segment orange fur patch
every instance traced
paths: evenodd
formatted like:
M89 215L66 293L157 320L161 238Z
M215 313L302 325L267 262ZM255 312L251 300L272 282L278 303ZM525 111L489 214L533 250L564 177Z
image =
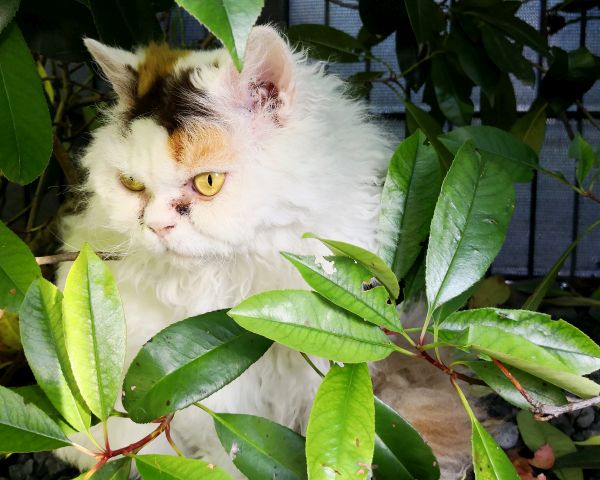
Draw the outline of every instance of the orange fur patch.
M179 58L183 57L189 53L187 50L175 49L171 49L166 43L156 43L152 42L145 50L145 54L144 61L138 66L138 76L137 95L141 97L149 91L159 78L163 78L167 77L172 73L176 63Z
M169 138L169 147L173 158L177 163L190 170L196 170L204 164L208 163L212 166L229 163L232 157L231 152L231 146L228 137L227 132L221 127L213 125L201 125L189 130L177 129Z

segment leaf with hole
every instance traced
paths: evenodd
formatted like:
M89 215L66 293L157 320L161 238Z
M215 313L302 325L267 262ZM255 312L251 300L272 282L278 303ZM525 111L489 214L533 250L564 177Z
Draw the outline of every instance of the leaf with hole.
M110 415L121 388L123 365L125 357L126 333L125 318L115 280L107 265L101 261L88 244L84 244L67 277L64 290L63 309L63 316L66 347L75 380L83 398L92 412L101 420L105 420Z
M306 479L305 438L292 430L262 417L250 415L219 413L209 412L213 418L216 431L223 448L228 452L233 462L240 471L249 478L272 478L290 480Z
M419 130L401 143L392 157L382 194L379 221L379 255L391 267L398 279L403 279L417 258L429 233L429 227L442 181L440 167L434 148L423 133Z
M277 290L257 294L245 300L227 313L242 327L299 351L341 362L354 363L383 359L395 350L395 346L381 329L371 324L331 303L316 293L303 290Z
M178 322L165 328L144 345L132 362L125 377L123 404L132 419L138 422L147 422L185 407L210 395L235 379L262 356L273 342L242 329L227 315L225 309L207 313Z
M309 480L331 479L338 476L344 478L366 479L370 473L374 448L375 421L374 416L373 390L370 375L366 364L356 364L343 366L333 365L323 381L317 392L311 412L307 429L306 452Z
M348 257L360 263L372 273L388 291L393 299L399 298L399 286L397 278L385 262L385 261L373 253L361 247L340 241L321 238L311 233L305 233L302 238L313 238L318 240L330 249L334 255L339 255Z
M26 295L20 310L20 324L21 338L24 352L30 367L38 383L52 404L77 431L83 431L88 429L90 425L90 413L77 391L72 392L72 388L77 389L67 354L62 317L62 295L56 287L45 279L41 278L35 280L30 287Z
M454 161L443 183L431 224L431 232L426 260L426 291L430 312L464 292L478 281L484 275L503 244L506 232L514 207L514 189L511 181L496 163L488 161L476 151L471 143L466 143L457 153Z
M20 395L0 385L0 452L32 452L50 450L70 445L71 443L56 423L40 409L34 405L29 403Z

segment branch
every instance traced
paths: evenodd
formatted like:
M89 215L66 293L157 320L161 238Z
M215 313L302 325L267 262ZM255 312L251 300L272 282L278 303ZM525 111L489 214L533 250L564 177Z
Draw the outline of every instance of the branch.
M426 352L422 350L419 350L421 357L428 361L430 363L437 368L448 375L453 379L459 379L464 381L467 383L477 385L487 385L482 380L471 377L458 372L448 367L441 362L436 359L432 357Z
M76 260L76 259L80 252L65 252L57 254L53 255L43 256L36 257L36 261L38 265L46 265L72 261ZM122 255L112 253L102 252L95 252L102 260L108 261L113 260L118 260L122 259Z
M586 109L582 101L578 99L576 102L581 111L588 119L591 123L596 129L600 130L600 122L592 116L590 112Z
M53 136L53 153L61 168L67 180L70 185L76 185L80 184L80 178L79 173L69 154L62 145L62 144L55 133Z

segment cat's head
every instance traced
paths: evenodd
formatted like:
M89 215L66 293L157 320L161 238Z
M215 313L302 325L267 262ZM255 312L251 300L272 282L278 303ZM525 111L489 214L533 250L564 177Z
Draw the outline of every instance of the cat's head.
M157 44L131 52L109 47L90 39L85 40L85 44L118 96L118 103L109 113L109 122L95 132L94 139L82 161L89 172L87 187L93 192L91 210L102 212L103 226L128 238L130 247L194 257L210 254L225 254L250 248L257 230L292 224L298 217L297 206L290 206L289 197L298 186L298 179L290 165L281 156L288 138L297 124L296 93L297 60L286 42L271 27L255 27L250 35L244 58L244 70L239 74L225 50L202 51L176 50Z

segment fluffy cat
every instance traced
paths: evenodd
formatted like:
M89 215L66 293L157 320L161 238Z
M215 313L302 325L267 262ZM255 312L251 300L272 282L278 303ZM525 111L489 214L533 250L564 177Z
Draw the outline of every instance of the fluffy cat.
M63 236L66 250L78 250L86 240L95 250L122 254L124 259L110 263L121 293L127 321L127 366L148 338L175 321L212 310L230 307L256 292L281 288L307 288L300 276L278 253L282 250L308 254L326 253L316 241L300 239L306 230L374 250L381 187L391 152L389 139L368 120L364 105L345 98L341 80L324 74L322 66L308 64L302 55L291 51L287 43L270 27L255 27L249 36L242 74L237 72L225 50L203 51L172 50L163 45L151 45L133 53L106 46L89 39L84 42L118 95L118 102L107 114L108 122L94 132L94 138L81 161L88 174L84 188L88 199L84 211L64 219ZM264 416L297 430L304 431L313 397L321 381L297 352L275 345L249 371L202 403L220 412L241 412ZM174 441L190 456L204 458L240 476L215 436L210 418L195 407L176 413L172 426ZM114 448L136 441L155 427L117 418L108 423ZM60 454L84 469L94 461L67 448ZM145 453L174 453L161 437L144 448ZM63 286L69 266L61 266L58 284Z

